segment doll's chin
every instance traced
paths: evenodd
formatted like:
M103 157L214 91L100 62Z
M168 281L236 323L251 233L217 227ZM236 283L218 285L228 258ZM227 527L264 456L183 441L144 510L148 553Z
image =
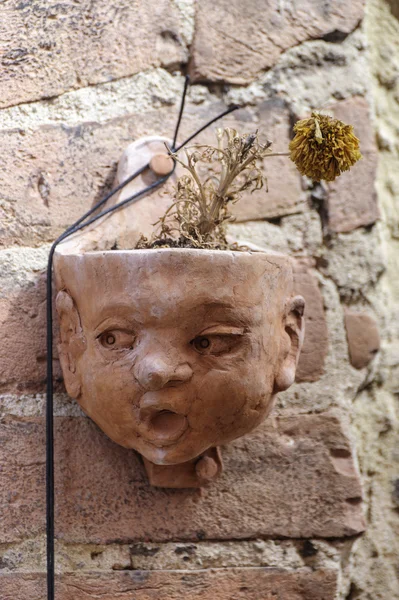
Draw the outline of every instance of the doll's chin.
M200 456L207 448L202 447L198 449L184 449L183 443L180 448L177 441L173 446L163 447L156 447L152 446L151 448L146 447L143 451L139 450L140 453L148 460L153 463L158 465L169 466L180 464L193 460Z

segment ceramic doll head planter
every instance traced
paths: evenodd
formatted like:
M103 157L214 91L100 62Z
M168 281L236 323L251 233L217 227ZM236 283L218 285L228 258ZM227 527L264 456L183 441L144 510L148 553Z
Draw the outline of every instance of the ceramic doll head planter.
M250 432L269 414L276 394L292 385L304 334L304 298L294 295L291 261L288 257L229 245L222 225L228 219L227 204L236 200L243 190L259 189L264 182L260 164L267 155L270 143L259 144L256 135L240 136L233 129L218 134L218 148L203 147L188 155L185 163L174 157L189 174L178 180L175 197L159 223L159 231L153 239L141 238L134 249L85 251L69 251L66 246L55 255L55 270L58 293L56 303L60 321L59 353L67 391L113 441L127 448L137 450L143 457L152 484L170 487L198 487L221 471L220 446ZM216 160L220 168L201 180L199 166Z
M158 465L174 465L198 459L207 450L241 436L255 428L270 412L275 394L292 385L303 336L303 298L292 296L292 274L289 258L260 253L183 249L155 249L88 253L80 255L58 255L56 264L58 293L56 302L61 324L60 358L68 393L76 399L83 409L114 442L137 451L151 463Z

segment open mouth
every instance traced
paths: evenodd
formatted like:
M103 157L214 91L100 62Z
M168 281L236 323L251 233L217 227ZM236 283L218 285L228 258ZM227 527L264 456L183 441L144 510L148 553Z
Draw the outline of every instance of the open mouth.
M151 443L158 446L166 446L174 443L188 430L188 421L185 415L179 414L169 410L153 411L146 422L147 428L147 436Z

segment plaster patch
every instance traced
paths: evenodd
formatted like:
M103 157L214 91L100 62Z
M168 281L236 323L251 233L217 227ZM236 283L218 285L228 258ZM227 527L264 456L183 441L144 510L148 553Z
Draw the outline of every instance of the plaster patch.
M22 287L27 284L36 280L39 273L46 269L49 251L50 249L50 244L45 244L39 248L17 247L8 249L0 250L0 258L1 270L0 279L1 283L0 290L0 297L11 291L15 291L16 287Z
M359 229L347 234L338 234L329 242L329 246L323 254L324 262L320 264L320 271L333 280L339 289L341 296L348 298L355 298L366 294L377 282L384 269L384 262L381 250L379 235L376 227L370 230L364 229Z
M195 21L195 12L196 0L172 0L174 4L179 12L180 17L181 21L181 34L184 41L187 46L190 46L192 43L194 35Z
M180 97L183 86L183 77L179 75L172 76L167 70L156 68L141 72L133 76L65 93L53 99L24 104L0 110L0 129L20 129L25 130L34 129L43 125L57 125L73 126L85 122L103 122L132 113L142 114L153 108L158 108L163 105L173 105Z
M289 50L282 55L274 68L267 71L258 79L246 87L230 87L226 94L226 102L241 104L256 104L277 94L287 100L297 114L302 115L312 109L322 109L326 103L334 103L338 100L355 95L366 95L368 87L368 68L364 35L361 29L357 29L340 44L331 43L320 40L305 42Z
M262 248L288 254L289 249L287 241L281 228L267 221L250 221L243 223L233 223L228 226L229 239L233 240L245 245L246 241Z
M45 394L24 394L20 395L12 394L2 394L0 397L0 417L11 416L24 418L27 417L43 417L45 414L46 398ZM66 393L56 393L53 398L54 404L54 416L59 417L84 417L86 416L77 403L70 399Z
M257 539L248 541L228 542L144 543L96 545L92 544L67 544L56 540L56 572L108 572L123 570L173 570L192 571L211 568L258 567L275 568L293 570L306 568L338 570L342 557L352 545L351 541L330 543L322 540L308 540L294 541ZM45 540L44 536L17 543L0 545L1 569L3 573L29 571L46 572Z

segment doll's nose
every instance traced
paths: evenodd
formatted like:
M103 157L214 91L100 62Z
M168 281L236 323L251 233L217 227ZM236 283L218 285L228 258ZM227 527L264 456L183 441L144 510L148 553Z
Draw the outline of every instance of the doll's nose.
M168 385L177 385L190 380L193 373L192 369L188 363L172 364L160 358L152 357L147 357L138 367L136 376L141 386L148 391L156 391Z

